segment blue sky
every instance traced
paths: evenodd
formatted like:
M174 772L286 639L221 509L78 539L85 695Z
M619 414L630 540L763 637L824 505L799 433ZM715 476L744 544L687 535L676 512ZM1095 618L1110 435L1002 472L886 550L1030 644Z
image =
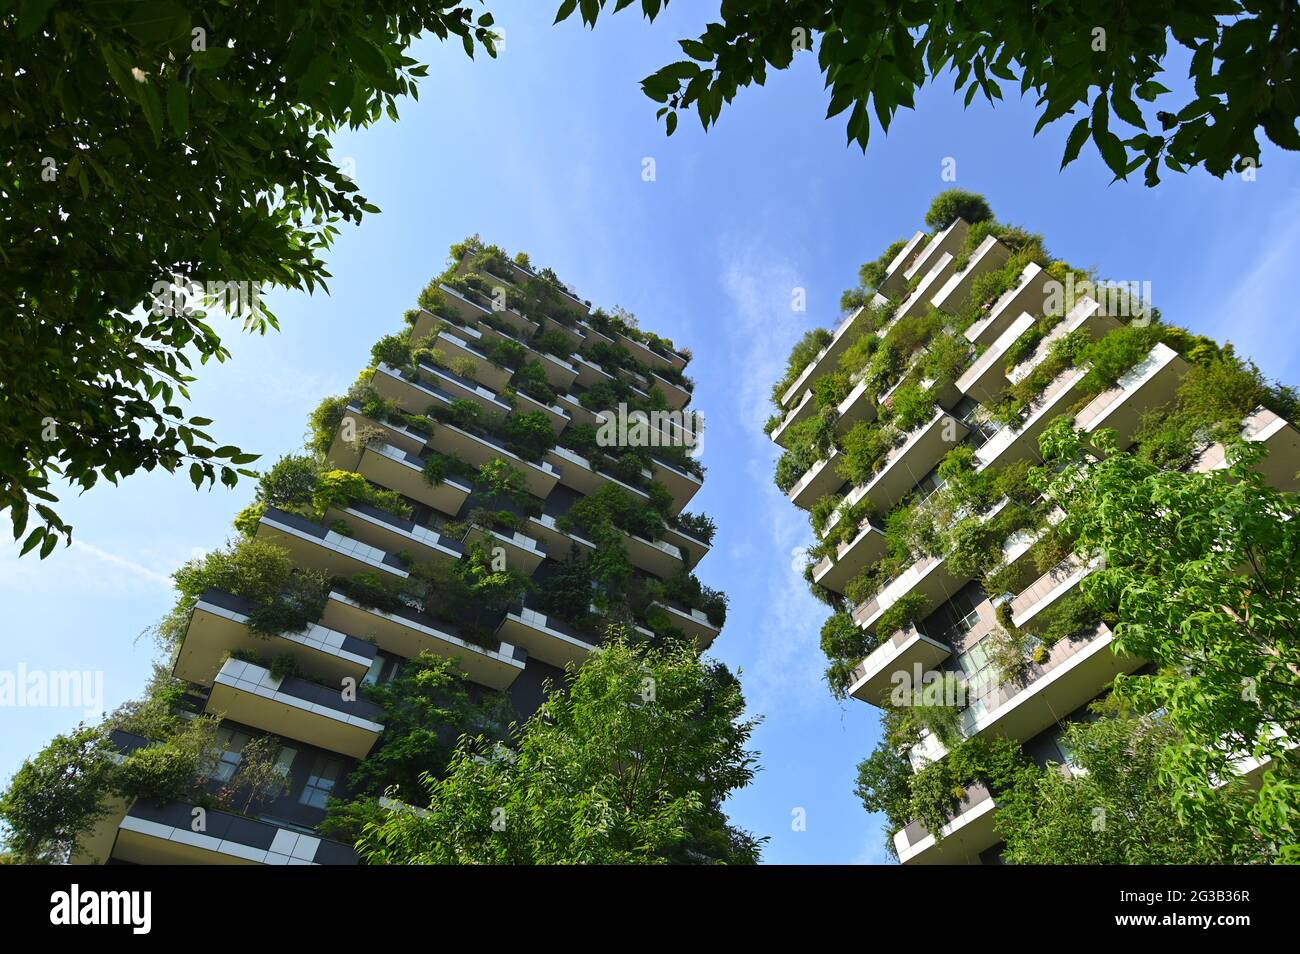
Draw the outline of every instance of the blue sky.
M690 117L666 140L638 80L679 55L675 40L699 32L701 4L676 4L652 27L631 12L603 21L593 34L573 22L551 28L554 3L492 3L507 40L499 59L468 61L457 46L422 42L415 55L431 67L419 101L403 104L401 120L337 139L336 156L352 160L361 190L384 211L345 231L329 257L331 295L272 294L283 332L258 339L227 330L233 361L199 370L193 412L215 419L215 435L271 459L301 446L307 414L324 394L342 392L362 365L375 338L397 329L420 288L443 267L448 245L472 233L550 266L599 306L623 305L646 327L694 350L695 403L709 419L704 454L709 479L690 509L710 512L720 529L700 576L731 595L731 615L714 654L741 672L750 706L766 718L755 739L764 770L729 806L735 822L771 838L765 860L784 863L884 861L879 819L866 815L852 793L856 764L876 743L877 714L862 703L837 704L823 687L817 632L826 611L806 594L791 553L810 539L807 522L771 485L775 449L762 434L769 390L793 341L809 327L834 325L840 291L854 282L859 264L920 226L946 158L956 159L957 186L986 194L999 219L1042 232L1052 253L1113 279L1148 281L1166 319L1235 343L1274 378L1300 381L1291 281L1300 257L1300 163L1267 147L1256 182L1172 175L1157 189L1115 183L1090 148L1064 173L1057 172L1068 121L1034 139L1032 100L964 110L945 82L931 88L864 154L845 145L841 118L823 120L827 98L812 57L739 97L707 135ZM152 474L64 501L77 541L42 563L7 546L0 553L0 596L5 604L0 670L102 670L107 708L140 693L153 646L137 636L173 602L167 575L186 558L220 544L254 487L196 493L183 475ZM0 778L83 714L65 708L0 709ZM790 308L794 288L806 289L807 312ZM796 809L806 812L806 831L791 828ZM654 159L655 180L643 180L644 159Z

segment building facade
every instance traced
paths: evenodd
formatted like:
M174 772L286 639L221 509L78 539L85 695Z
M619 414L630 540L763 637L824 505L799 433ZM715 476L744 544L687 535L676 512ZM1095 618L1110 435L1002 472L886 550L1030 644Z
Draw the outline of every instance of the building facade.
M1138 671L1146 661L1113 652L1110 620L1087 608L1078 586L1096 566L1072 554L1071 541L1056 530L1063 513L1026 480L1029 468L1043 463L1038 438L1062 415L1086 439L1102 428L1114 430L1119 448L1160 456L1162 465L1204 470L1224 465L1222 438L1234 431L1269 448L1261 467L1274 486L1294 491L1300 463L1300 432L1276 412L1256 370L1204 339L1162 322L1141 287L1100 283L1047 254L1039 237L991 220L957 218L892 245L880 259L863 267L863 284L845 295L846 318L833 330L815 330L796 346L786 377L774 387L769 435L783 449L775 480L796 507L807 510L817 538L805 572L810 588L835 611L821 633L832 690L874 706L891 718L916 705L955 711L955 736L1014 739L1031 760L1069 770L1070 754L1061 745L1061 726L1082 717L1117 674ZM894 819L893 850L903 864L996 863L1000 856L994 792L972 781L938 837L917 820ZM1244 399L1208 418L1192 392L1212 386L1196 365L1210 365L1247 383ZM914 773L941 761L950 751L935 731L921 728L904 752Z
M357 768L395 741L389 714L368 686L391 685L417 659L455 659L474 704L493 699L521 722L542 704L546 687L598 649L612 620L646 639L685 638L709 647L725 620L725 596L702 586L692 572L711 547L712 522L685 511L704 479L695 451L701 423L689 407L693 384L683 373L690 355L638 328L631 316L594 310L550 273L474 238L453 247L449 268L426 288L401 331L377 342L370 363L348 394L327 399L312 417L313 454L285 460L272 471L297 474L293 482L263 479L259 500L235 520L243 542L270 565L287 558L294 583L253 599L258 581L204 588L179 604L166 681L182 716L218 718L216 763L208 769L203 802L122 797L82 843L76 860L88 863L358 863L351 844L320 832L330 806L347 805ZM244 799L246 754L261 746L284 781L262 798ZM111 733L120 760L159 742L120 728Z

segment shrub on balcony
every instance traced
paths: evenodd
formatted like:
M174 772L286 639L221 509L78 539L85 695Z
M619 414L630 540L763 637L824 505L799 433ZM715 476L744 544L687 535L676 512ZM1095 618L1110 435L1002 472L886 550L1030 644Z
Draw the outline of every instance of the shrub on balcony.
M380 744L369 756L359 762L347 780L350 792L362 798L380 796L396 786L395 797L416 800L422 788L421 777L426 772L438 777L444 773L460 736L465 733L488 733L495 739L504 738L511 716L507 694L488 692L471 702L467 678L454 659L441 658L425 651L406 662L391 681L366 686L366 696L384 708L380 720L386 728ZM331 809L332 829L337 830L352 812L342 805Z
M698 514L683 511L669 519L672 525L684 533L710 546L716 533L716 523L706 514L702 513Z
M554 406L558 398L557 392L550 386L543 367L538 359L528 359L519 365L512 379L512 385L519 391L530 396L548 406Z
M927 613L929 602L924 595L912 592L903 595L888 608L881 613L876 625L876 631L886 638L898 631L920 622Z
M920 382L910 382L900 386L891 396L889 408L889 420L903 434L909 433L928 421L935 414L935 404L930 389L921 387Z
M982 195L959 189L950 189L936 195L926 213L925 224L937 233L946 228L959 218L965 219L968 224L972 226L993 218L993 213L986 200Z
M784 376L773 387L771 393L773 403L780 406L782 397L807 366L831 340L832 336L829 330L818 328L807 331L792 349L787 359L787 367Z
M942 840L942 829L952 818L971 785L982 782L995 798L1002 792L1011 791L1033 771L1017 740L979 737L964 740L953 748L945 758L927 765L911 776L910 816L923 823L936 840Z
M855 424L843 437L841 458L837 463L837 472L845 480L854 484L866 483L881 466L894 445L893 433L877 423L862 421Z
M500 435L510 450L520 456L533 461L539 460L545 452L555 446L556 440L555 434L545 413L539 410L509 415L500 429Z
M526 353L524 346L515 341L495 339L484 345L484 353L490 362L503 369L517 369L525 362Z

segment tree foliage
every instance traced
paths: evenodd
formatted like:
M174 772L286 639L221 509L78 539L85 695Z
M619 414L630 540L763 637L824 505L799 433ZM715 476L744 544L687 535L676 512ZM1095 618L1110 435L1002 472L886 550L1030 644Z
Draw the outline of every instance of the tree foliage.
M725 668L700 661L689 646L655 648L632 645L613 634L600 653L569 674L565 691L556 691L518 732L511 752L486 739L468 740L454 754L446 777L424 776L430 799L427 811L396 810L368 828L358 847L373 863L750 863L756 861L761 842L729 825L719 806L727 794L748 784L754 773L754 756L746 747L756 722L745 718L739 684Z
M216 442L204 429L213 422L183 413L194 363L229 357L208 307L215 304L259 334L278 325L258 289L264 286L314 291L329 278L321 254L330 247L340 225L377 211L330 157L330 133L390 116L426 70L404 52L420 33L459 37L470 56L478 43L495 56L492 17L456 0L276 3L218 0L155 0L123 4L46 1L3 5L0 20L0 305L6 313L0 362L0 508L11 512L14 536L45 557L72 529L58 516L56 488L62 479L83 490L140 471L187 469L194 484L233 483L255 456Z
M1215 791L1252 762L1269 763L1257 796L1241 821L1282 857L1299 858L1294 820L1300 813L1300 760L1293 743L1300 731L1300 598L1297 587L1300 558L1300 505L1295 494L1270 488L1254 467L1265 447L1239 441L1228 446L1229 468L1202 474L1162 470L1132 454L1116 452L1105 431L1092 439L1104 459L1091 464L1075 433L1059 422L1040 439L1049 459L1069 463L1048 490L1067 512L1064 529L1078 538L1078 552L1102 558L1104 564L1081 585L1092 603L1117 605L1116 649L1154 662L1155 673L1117 678L1115 692L1141 712L1163 711L1181 741L1162 752L1161 770L1172 780L1173 803L1184 825L1208 838L1224 824Z
M814 51L830 92L827 117L847 113L846 138L866 149L873 123L886 133L899 108L914 108L916 93L928 82L950 74L968 106L978 94L994 104L1009 91L1034 95L1041 114L1034 132L1069 115L1073 121L1062 164L1074 161L1089 138L1118 179L1143 167L1146 184L1158 184L1161 165L1179 172L1198 166L1219 177L1259 161L1258 131L1286 150L1300 149L1296 120L1300 110L1299 20L1292 0L1145 0L1135 3L1095 0L1027 6L1017 0L984 0L978 3L924 0L900 4L889 0L731 0L697 38L678 40L686 58L664 66L641 82L671 136L681 111L694 108L706 130L743 87L765 84L769 70L786 70L803 51ZM1191 91L1177 94L1160 82L1167 58L1190 53ZM577 12L592 27L610 0L562 0L556 22ZM654 20L668 0L640 0L643 15ZM614 0L615 12L631 5L631 0Z
M1169 721L1123 716L1071 724L1063 733L1072 766L1068 774L1053 764L1026 774L1014 788L1002 796L996 822L999 834L1005 839L1004 860L1019 864L1230 864L1258 860L1258 845L1237 825L1226 825L1209 832L1185 827L1175 807L1175 778L1161 770L1165 750L1180 745L1180 735ZM1245 804L1238 789L1223 788L1210 793L1221 819L1228 820Z

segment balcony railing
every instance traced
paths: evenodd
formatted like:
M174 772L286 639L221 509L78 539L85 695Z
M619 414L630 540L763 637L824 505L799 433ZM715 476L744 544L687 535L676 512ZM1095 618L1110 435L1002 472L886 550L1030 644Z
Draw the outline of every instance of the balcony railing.
M1050 276L1039 264L1031 262L1022 272L1016 284L991 305L988 314L982 319L971 325L965 333L968 340L977 345L988 345L997 339L1014 319L1025 312L1035 317L1043 315L1048 299L1048 283Z
M177 801L160 804L139 799L130 808L120 822L112 854L113 860L145 865L174 864L285 864L356 865L358 857L352 846L284 828L272 823L217 809L205 808L200 816L193 805ZM196 818L202 818L202 830L195 830Z
M864 523L851 539L838 545L834 557L826 556L814 567L813 576L816 583L838 593L843 593L845 586L866 567L882 558L887 550L883 531L869 522Z
M997 845L1000 840L993 823L996 804L988 788L982 782L967 786L952 817L941 829L937 839L920 821L913 821L894 834L894 846L901 864L922 865L981 864L981 853Z
M1005 356L1012 344L1034 324L1035 318L1023 312L974 363L958 378L956 385L959 390L986 405L999 395L1010 383L1006 374Z
M1002 466L1021 460L1037 460L1041 457L1038 446L1038 438L1052 420L1070 406L1071 400L1078 392L1087 372L1087 368L1069 368L1063 372L1046 387L1043 392L1030 406L1027 414L1019 426L1004 426L976 451L977 467L981 470L993 465Z
M925 675L950 656L952 651L948 645L924 633L913 624L895 632L878 646L854 669L848 695L877 706L884 706L889 699L892 689L901 684L908 687L919 688Z
M405 580L409 575L404 563L393 555L359 540L339 533L292 513L272 507L267 509L259 521L257 537L284 547L292 556L296 565L319 570L330 576L349 576L374 570L391 580Z
M523 605L518 605L507 612L497 631L499 637L526 648L529 654L548 664L562 668L570 663L579 664L598 648L599 642L595 636L581 631L564 621Z
M1120 377L1115 387L1097 396L1076 416L1075 427L1088 435L1102 427L1113 429L1120 449L1125 449L1130 445L1145 412L1163 405L1172 400L1188 367L1187 362L1167 345L1159 342L1144 359Z
M173 674L188 682L206 686L212 684L226 657L238 651L269 651L275 655L289 653L305 672L333 682L349 677L359 680L365 675L376 655L376 647L371 643L315 623L309 623L301 632L285 632L270 636L255 634L249 630L250 617L259 609L257 604L217 589L208 589L197 602L175 660Z
M268 668L231 657L227 659L215 677L206 708L209 713L220 713L237 722L355 758L365 758L382 732L382 707L364 699L347 699L342 688L331 688L297 677L277 677Z
M355 468L364 478L419 502L426 504L449 516L456 516L473 490L470 486L453 477L445 476L436 484L430 483L425 474L425 461L422 457L381 441L373 441L365 446Z
M934 306L950 314L957 314L968 299L975 279L1002 266L1010 256L1010 250L994 236L988 235L971 255L965 268L952 274L930 300Z
M383 610L365 605L341 592L333 590L328 596L322 619L323 625L374 640L378 647L403 658L413 658L425 650L442 658L454 658L474 682L496 689L508 688L524 669L527 653L513 643L500 643L491 648L466 639L452 626L414 607L405 606Z
M886 268L885 278L881 283L881 291L890 296L895 298L903 294L907 288L907 281L904 273L905 269L923 246L927 239L926 232L918 230L907 241L902 248Z

